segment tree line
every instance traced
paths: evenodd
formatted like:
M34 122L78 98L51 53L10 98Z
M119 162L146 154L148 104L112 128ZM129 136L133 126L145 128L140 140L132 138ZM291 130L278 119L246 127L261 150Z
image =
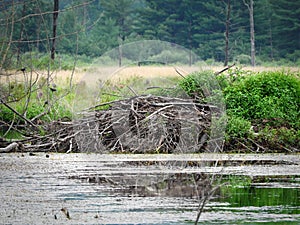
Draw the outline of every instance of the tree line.
M56 53L85 55L91 57L99 57L105 52L120 45L139 40L160 40L178 44L196 53L201 59L224 62L225 66L229 61L237 61L244 63L266 62L280 60L295 63L299 62L300 56L300 1L279 0L275 1L269 0L212 0L208 1L192 0L68 0L61 1L33 0L24 1L17 0L3 0L0 4L0 67L4 67L13 59L18 60L24 53L33 51L45 53L50 52L53 60Z

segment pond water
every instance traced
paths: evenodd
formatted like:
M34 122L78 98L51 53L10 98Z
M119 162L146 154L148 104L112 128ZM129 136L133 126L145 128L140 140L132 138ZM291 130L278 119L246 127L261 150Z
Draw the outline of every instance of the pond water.
M160 180L168 174L180 171L187 174L198 172L214 175L223 174L222 179L226 183L219 187L205 207L198 224L300 224L300 180L299 155L288 155L264 156L260 160L265 163L242 165L240 159L251 161L251 156L241 156L234 159L235 163L219 166L212 166L206 162L217 160L215 155L203 155L195 161L207 163L190 166L178 166L178 158L172 163L167 164L163 163L149 164L151 158L139 156L130 157L120 156L111 156L92 154L53 154L37 153L32 156L25 154L0 154L0 224L143 224L194 224L200 200L194 197L169 196L165 194L159 195L150 195L133 192L122 191L118 185L136 182L137 186L148 185L156 179ZM161 157L158 161L172 161L172 159ZM131 161L146 161L138 166ZM224 159L225 155L216 157ZM124 161L132 162L124 165ZM219 178L213 178L219 182Z

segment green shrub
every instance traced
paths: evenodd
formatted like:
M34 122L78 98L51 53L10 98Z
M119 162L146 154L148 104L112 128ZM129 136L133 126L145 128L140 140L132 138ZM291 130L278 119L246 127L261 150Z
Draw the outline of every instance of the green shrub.
M264 72L256 73L242 70L238 68L228 70L226 73L221 74L216 77L212 71L205 71L193 73L180 81L179 84L186 93L197 101L203 103L217 103L216 96L224 97L219 93L221 85L224 96L227 109L227 114L229 118L226 130L226 144L229 151L244 148L255 151L258 148L255 142L272 150L283 150L286 148L299 148L299 143L300 113L300 82L299 75L288 72L281 71L277 72ZM215 83L217 79L219 86Z
M227 124L226 131L226 135L227 139L236 138L246 138L250 136L251 132L251 122L239 117L232 116L228 121Z
M265 128L261 130L256 138L257 141L262 145L267 145L269 149L278 150L286 150L286 148L293 150L289 147L297 148L300 149L300 133L299 129L298 131L294 129L290 129L283 127L275 129L271 127L265 127Z
M173 52L169 50L165 50L160 53L160 54L150 57L151 62L152 61L159 62L163 62L168 64L177 63L188 64L189 62L189 58L185 51L182 51L178 50L175 52Z
M5 122L9 122L14 120L15 116L11 110L6 107L2 104L0 104L0 120Z
M208 98L213 97L220 88L218 81L216 79L213 71L207 70L208 71L195 72L187 76L179 82L180 87L190 96L196 99L200 102L207 103L207 102L211 102L214 100Z
M237 116L251 121L277 118L277 123L288 122L293 127L300 127L300 80L295 75L282 72L262 72L257 74L253 74L249 76L245 76L241 79L232 83L224 88L224 92L228 114Z
M51 59L49 54L37 52L28 52L21 55L20 61L16 61L14 67L19 68L20 64L26 67L30 67L31 69L48 70L48 69L53 70L58 70L56 69L65 70L72 70L75 66L74 62L76 61L76 67L82 67L89 66L92 62L93 60L91 58L84 55L78 55L75 57L71 55L61 54L56 54L56 56L55 61Z

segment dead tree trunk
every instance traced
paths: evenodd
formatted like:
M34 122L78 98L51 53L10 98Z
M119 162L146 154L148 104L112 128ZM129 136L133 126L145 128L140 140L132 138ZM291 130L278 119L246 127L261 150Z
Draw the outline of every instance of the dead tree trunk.
M24 29L24 24L22 21L21 24L19 36L19 41L17 51L17 61L19 65L20 59L21 50L22 46L22 42ZM26 4L24 0L23 4L21 17L23 18L25 16Z
M255 1L251 0L250 1L249 5L246 1L247 0L243 0L244 3L247 7L249 12L250 20L250 34L251 50L251 65L254 66L255 66L255 37L254 32L255 34L254 27L254 11L253 6L254 2Z
M56 39L57 23L58 16L59 4L59 0L54 0L54 4L53 17L53 33L52 42L51 55L51 59L53 60L55 59L56 43Z
M230 0L227 0L226 7L227 8L226 13L227 17L226 15L226 21L225 25L226 23L225 39L225 55L224 66L227 66L228 65L229 57L229 31L230 21L230 17L231 9Z
M122 44L120 44L118 48L119 57L118 62L118 66L121 67L122 65Z
M14 19L15 9L15 5L14 0L13 0L11 4L11 15L8 16L10 17L6 19L6 29L5 31L7 35L9 34L9 39L7 45L3 45L1 48L1 52L0 52L2 57L1 64L0 63L0 68L4 66L6 62L6 59L10 49L13 38L14 28L15 23ZM3 53L2 55L2 51L3 49ZM9 27L10 25L10 29ZM10 34L8 33L10 32Z

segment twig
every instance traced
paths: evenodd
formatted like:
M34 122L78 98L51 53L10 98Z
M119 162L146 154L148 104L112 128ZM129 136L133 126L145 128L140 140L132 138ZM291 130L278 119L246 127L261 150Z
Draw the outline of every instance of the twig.
M104 106L105 106L121 102L122 101L124 100L115 100L113 101L112 101L101 103L91 107L85 109L82 111L88 111L93 110L99 107Z
M73 138L71 138L69 142L70 143L68 151L65 153L69 154L72 150L73 146Z
M15 115L13 120L12 120L10 125L9 126L9 127L3 136L6 136L10 131L13 127L13 125L15 121L14 122L15 118Z
M204 198L200 203L198 209L198 213L194 224L197 225L198 225L199 220L202 213L205 205L206 205L206 203L211 197L214 193L219 187L218 185L217 187L214 187L207 195L206 194Z
M145 120L148 120L149 119L160 112L166 109L173 107L173 105L168 105L166 106L165 106L159 109L152 113L144 119L141 121Z
M260 148L264 150L265 151L266 151L266 147L265 149L264 147L260 145L256 142L250 138L247 139L257 146L257 148L256 152L258 152Z
M287 151L292 153L292 152L297 152L297 150L298 149L294 148L294 151L293 150L282 145L280 146Z
M138 96L138 94L134 91L136 90L132 90L134 89L129 86L126 87L136 96Z
M37 121L36 120L49 113L50 109L51 108L47 108L47 110L46 110L41 113L37 115L33 118L30 120L33 122Z
M240 141L237 142L240 144L251 152L254 152L252 149Z
M11 121L11 124L9 124L4 121L0 121L1 126L3 124L9 127L5 134L1 136L4 136L2 137L6 136L7 133L11 130L13 130L17 132L23 136L27 136L25 135L27 134L22 131L18 129L14 126L13 125L14 121Z
M61 142L64 142L68 140L68 139L72 139L74 137L79 134L80 131L78 131L73 134L63 138L61 138L57 139Z
M216 106L212 105L204 104L189 102L170 102L166 103L151 103L152 106L166 106L171 105L175 106L176 105L190 105L195 106L193 105L198 106L206 107L215 108L219 108Z
M25 149L26 148L33 148L37 150L35 151L40 151L39 147L40 148L42 148L51 146L55 145L55 143L51 143L47 142L49 143L45 143L37 145L25 144L23 145ZM47 147L47 151L49 150Z
M166 89L171 90L175 88L171 88L156 86L149 86L151 87L147 87L146 90L157 89L161 89L168 90Z

